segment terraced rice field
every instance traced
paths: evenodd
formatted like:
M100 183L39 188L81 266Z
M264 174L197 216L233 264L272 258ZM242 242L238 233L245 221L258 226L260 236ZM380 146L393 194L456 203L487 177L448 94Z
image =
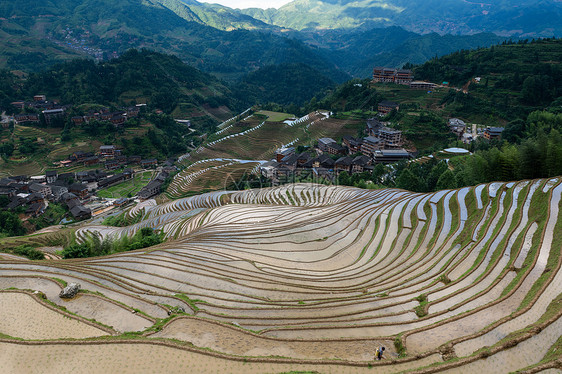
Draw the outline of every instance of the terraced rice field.
M191 195L218 190L224 190L234 183L237 183L244 174L256 173L256 168L261 162L229 159L212 159L202 161L191 165L175 176L167 191L167 196L171 198L178 198L187 195Z
M194 162L202 160L221 158L232 158L260 160L266 160L272 158L276 149L283 146L310 145L315 142L321 137L330 137L339 138L345 135L356 135L359 127L365 127L357 121L331 119L320 113L312 113L295 121L272 121L272 119L282 119L287 117L283 113L265 112L271 116L264 119L259 119L255 116L250 116L236 123L231 124L218 131L208 142L191 154L190 161Z
M393 189L373 190L305 184L235 192L222 191L185 198L159 205L149 199L133 208L129 214L142 214L142 221L127 228L88 226L75 232L79 241L89 234L118 237L148 226L162 230L169 240L156 247L99 258L68 260L25 261L11 258L0 259L0 288L39 290L55 304L61 304L56 295L61 282L79 282L87 292L66 306L78 315L93 310L97 313L85 316L103 323L114 337L95 341L66 341L67 359L52 337L43 337L39 346L0 338L0 370L26 370L21 352L31 352L36 359L48 361L44 372L70 372L73 366L88 372L170 371L184 368L196 372L268 373L298 371L329 373L380 372L509 372L518 370L553 371L561 369L560 352L542 360L560 338L562 318L562 221L560 217L562 178L494 184L424 194ZM386 348L383 361L373 361L374 349L383 344ZM129 331L144 331L133 336L120 334ZM192 169L205 170L202 162Z

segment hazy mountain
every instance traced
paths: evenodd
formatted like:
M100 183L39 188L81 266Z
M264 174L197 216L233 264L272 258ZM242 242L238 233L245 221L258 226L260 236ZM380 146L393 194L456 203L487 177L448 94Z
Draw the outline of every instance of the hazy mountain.
M185 20L195 22L213 27L222 30L229 31L237 29L256 30L269 30L277 28L276 27L227 7L217 4L203 3L193 0L154 0L172 11Z
M427 0L423 1L415 0L296 0L278 9L247 9L240 12L273 25L301 30L307 29L368 28L396 25L411 31L422 33L435 32L442 33L465 34L480 32L493 32L506 35L549 36L562 32L562 2L555 0L490 0L484 3L461 0Z
M149 48L160 52L174 53L188 64L227 80L235 80L250 72L265 66L286 63L302 63L312 66L319 71L337 81L347 80L348 75L340 71L316 51L302 42L269 32L238 30L227 32L204 24L201 9L216 9L215 13L210 12L206 22L213 18L216 25L221 18L217 14L225 14L224 22L235 16L242 20L250 17L237 15L225 7L205 6L193 1L184 3L174 0L50 0L43 2L32 0L11 0L0 3L0 35L6 36L0 39L0 47L11 55L4 55L0 51L0 68L39 70L56 61L80 54L102 58L115 57L131 48ZM30 60L30 64L20 64L21 60ZM174 11L163 5L174 6Z

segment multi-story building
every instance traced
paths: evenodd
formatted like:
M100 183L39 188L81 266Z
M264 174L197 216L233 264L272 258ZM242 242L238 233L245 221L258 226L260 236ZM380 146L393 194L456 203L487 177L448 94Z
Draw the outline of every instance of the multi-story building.
M484 138L491 140L494 139L500 139L503 131L504 131L504 127L489 127L485 129L484 134Z
M378 104L378 112L385 115L389 113L393 110L399 110L399 104L395 102L389 101L383 101Z
M384 143L381 139L371 136L367 136L369 137L364 138L362 143L361 150L362 153L371 157L373 156L375 151L382 149L384 147Z
M373 71L373 82L378 83L393 83L405 85L411 84L409 83L413 81L414 76L411 70L400 69L396 69L381 67L375 67Z
M393 148L402 146L402 132L388 127L382 127L379 131L378 136L384 143L386 147Z

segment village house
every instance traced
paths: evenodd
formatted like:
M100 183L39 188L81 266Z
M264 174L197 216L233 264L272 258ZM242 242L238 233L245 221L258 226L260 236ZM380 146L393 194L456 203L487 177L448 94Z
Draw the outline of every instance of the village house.
M301 167L309 161L311 160L311 156L306 152L304 152L297 156L297 167Z
M42 113L44 117L46 123L49 125L51 124L57 119L63 118L65 114L64 109L60 108L56 108L58 109L51 109L43 110Z
M386 101L381 101L378 105L378 112L381 114L385 115L389 113L393 110L399 110L399 104L395 102L384 100Z
M344 136L343 138L343 142L347 148L349 154L354 154L358 152L361 152L361 149L363 141L362 139L357 139L353 137L349 136Z
M156 158L151 158L153 159L147 159L143 160L142 159L140 163L143 168L145 168L157 166L158 162Z
M116 113L112 113L112 117L108 120L114 125L117 126L121 125L125 123L127 119L126 114L126 112L114 112Z
M306 167L315 168L333 169L335 162L333 159L325 154L323 154L311 160L305 165Z
M46 171L46 182L50 184L55 182L57 180L58 176L58 175L57 171Z
M154 196L159 194L161 192L161 188L162 182L155 180L153 180L147 185L141 189L137 196L142 200L146 200Z
M127 118L133 118L138 116L140 112L140 107L139 107L133 106L135 107L131 107L127 108L126 114Z
M47 197L48 196L52 193L51 188L50 186L42 184L34 183L29 185L29 189L30 193L40 193L43 197Z
M293 147L289 147L285 148L280 148L276 150L276 160L277 162L281 162L285 157L295 153L295 148Z
M371 164L371 158L364 155L360 155L360 156L355 157L352 161L351 173L361 173L367 170Z
M106 188L119 183L125 180L125 176L123 173L119 173L109 177L105 179L100 180L98 183L98 188L101 189Z
M17 196L17 195L12 197L10 202L9 203L6 207L6 209L11 210L16 209L20 207L25 205L27 202L27 198L22 196Z
M72 161L76 161L80 162L86 159L86 158L94 156L91 152L76 151L70 155L69 158Z
M92 166L100 163L100 158L97 156L92 156L83 160L84 166Z
M77 205L81 205L79 198L73 193L69 192L65 193L61 196L60 201L67 205L69 209Z
M334 170L338 173L344 171L349 172L347 173L351 172L351 167L353 160L352 158L348 156L344 156L335 161L335 165Z
M73 116L71 119L72 123L76 125L81 125L85 120L83 116Z
M333 143L328 144L326 148L327 148L327 153L334 155L343 154L347 153L346 152L346 148L341 145L337 143L333 142Z
M113 145L103 145L101 146L100 147L100 156L102 157L109 158L113 158L115 155L116 147Z
M129 156L127 160L128 164L139 164L141 162L142 158L141 156L133 155L134 156Z
M39 123L40 119L38 114L19 114L14 116L14 121L15 119L16 124L21 125L19 124L35 123Z
M484 130L484 138L491 140L496 139L500 139L503 131L504 131L504 127L489 127Z
M70 209L70 211L75 220L81 220L91 218L91 210L88 208L81 205L76 205Z
M15 196L17 191L17 190L15 187L11 186L0 186L0 196L7 196L5 197L11 198Z
M374 160L375 164L384 163L384 164L397 162L410 159L411 157L410 153L403 149L398 149L386 150L381 150L375 151L374 156Z
M45 210L46 205L42 202L37 202L39 203L34 203L29 205L26 211L26 215L30 217L37 217L43 214Z
M88 191L89 193L87 186L81 183L73 183L68 190L72 193L76 195L79 199L83 200L87 198L88 196Z
M63 186L52 185L51 188L51 194L53 201L58 201L61 199L62 195L68 192L68 188Z
M407 85L413 81L414 76L411 70L401 69L397 69L381 67L375 67L373 70L373 83L394 83L403 85Z
M366 155L371 157L373 156L375 151L379 150L384 148L384 142L380 139L373 136L369 136L365 138L364 137L361 148L361 152Z
M275 161L270 161L260 165L260 174L264 177L272 180L277 178L277 168L279 165L279 163Z
M328 152L328 145L333 144L331 143L336 143L334 139L330 138L320 138L318 141L318 149L323 152Z
M413 81L414 77L412 71L407 69L397 69L395 75L394 79L394 83L402 85L408 85Z
M383 141L386 147L393 148L400 147L402 144L402 132L388 127L382 127L379 131L378 137Z
M35 192L37 193L31 193L31 194L27 196L26 204L30 204L43 203L44 201L44 197L41 193Z
M412 89L425 90L429 91L435 89L436 85L436 84L430 82L420 81L414 81L410 83L409 84L410 88Z
M378 135L379 130L383 127L383 123L378 120L379 119L373 118L371 118L366 120L366 125L365 132L368 136L372 136L377 137Z

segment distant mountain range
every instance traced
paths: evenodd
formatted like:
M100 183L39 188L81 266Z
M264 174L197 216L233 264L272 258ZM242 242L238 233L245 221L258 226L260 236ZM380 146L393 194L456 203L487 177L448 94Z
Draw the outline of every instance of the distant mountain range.
M460 34L471 34L481 32L492 32L506 36L516 35L530 37L559 35L562 30L562 3L558 0L489 0L483 1L459 0L319 0L296 0L278 9L247 9L239 11L272 25L299 30L311 29L364 28L399 26L413 32L424 33L430 32Z
M237 9L190 0L8 0L0 2L0 68L27 72L44 70L55 63L86 56L102 60L114 58L133 48L144 48L173 54L190 65L228 82L243 82L242 87L262 89L268 73L278 74L287 81L279 82L278 87L290 87L288 72L303 67L302 77L313 77L327 86L355 77L368 77L375 65L399 67L407 63L422 63L433 57L464 49L488 46L502 42L506 37L495 34L547 35L556 34L562 27L560 12L562 3L554 0L499 1L483 4L459 0L437 1L390 0L386 2L375 0L296 0L277 10ZM308 96L312 93L303 88L300 92ZM470 35L439 34L445 32Z

